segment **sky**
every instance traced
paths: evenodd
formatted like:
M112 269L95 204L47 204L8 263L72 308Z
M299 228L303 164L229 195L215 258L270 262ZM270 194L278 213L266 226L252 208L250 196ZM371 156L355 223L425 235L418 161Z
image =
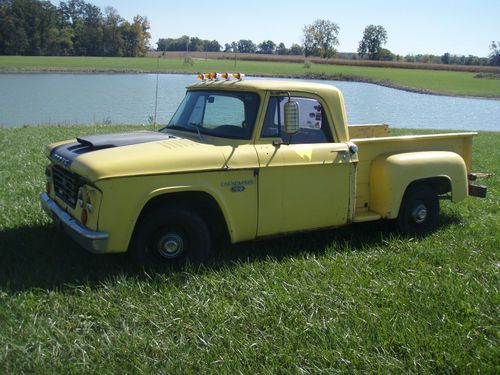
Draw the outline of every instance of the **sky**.
M489 47L492 40L500 41L500 0L372 0L313 0L305 1L287 0L265 1L261 0L245 1L214 0L210 1L178 0L174 1L134 0L85 0L103 9L107 6L115 7L121 16L130 21L137 14L148 17L151 25L151 44L155 49L158 38L179 37L183 35L196 36L202 39L217 40L221 45L242 39L250 39L257 44L265 40L271 40L276 43L283 42L288 47L293 43L302 44L302 27L318 19L328 19L340 25L338 50L342 52L356 52L365 26L372 24L384 26L388 34L387 48L396 54L427 54L441 55L447 52L460 55L473 55L484 57L490 53Z

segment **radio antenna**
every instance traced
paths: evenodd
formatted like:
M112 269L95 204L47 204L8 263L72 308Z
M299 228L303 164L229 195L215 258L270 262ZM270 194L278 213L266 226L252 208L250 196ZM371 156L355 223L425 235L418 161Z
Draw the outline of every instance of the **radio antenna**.
M156 79L155 98L155 105L153 123L153 128L155 132L156 130L157 113L158 99L158 93L159 73L159 63L161 55L159 55L157 59Z

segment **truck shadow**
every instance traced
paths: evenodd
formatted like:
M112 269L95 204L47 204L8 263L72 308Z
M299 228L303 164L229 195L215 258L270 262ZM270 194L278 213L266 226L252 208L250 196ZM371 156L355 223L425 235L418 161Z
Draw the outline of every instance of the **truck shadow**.
M334 229L294 234L284 237L250 242L229 246L225 249L220 249L210 264L213 268L233 262L245 261L249 262L272 258L278 261L286 258L302 256L310 254L315 255L320 255L330 252L340 253L353 251L360 252L369 251L374 247L385 242L390 238L396 237L405 240L410 240L413 236L403 234L398 231L395 220L383 220L373 222L357 223ZM440 219L439 231L449 226L460 222L460 217L454 213L448 214L442 213Z
M131 262L127 254L107 255L94 255L83 250L68 237L51 226L42 226L22 227L0 231L0 290L17 292L36 288L50 290L69 291L80 285L97 288L103 283L116 277L137 278L150 278L152 273L178 273L186 270L163 266L153 266L146 270ZM318 256L330 251L340 252L347 251L369 251L371 246L379 244L392 235L401 236L395 232L392 222L375 222L352 225L333 230L326 230L274 239L231 245L216 246L216 250L211 258L199 269L204 273L224 267L237 267L240 263L257 262L267 259L279 260L312 254ZM459 222L459 217L442 215L441 228ZM197 267L192 267L189 272L197 272Z
M35 288L48 289L62 289L66 286L84 284L96 285L107 278L123 273L131 274L132 270L127 263L127 259L122 255L101 256L89 253L82 249L67 236L57 230L51 225L43 226L21 227L0 232L0 289L18 291Z

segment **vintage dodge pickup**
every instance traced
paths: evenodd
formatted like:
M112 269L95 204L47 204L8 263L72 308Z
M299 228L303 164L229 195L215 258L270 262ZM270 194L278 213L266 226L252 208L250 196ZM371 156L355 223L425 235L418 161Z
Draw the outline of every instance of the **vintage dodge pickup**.
M470 171L473 133L440 134L390 137L386 125L368 125L348 126L342 93L332 85L295 81L273 80L243 80L240 74L211 74L199 76L203 80L188 87L184 99L168 124L162 130L86 136L49 145L46 152L51 164L46 167L47 191L40 195L42 206L58 225L83 247L97 253L129 252L141 261L201 261L207 256L217 239L225 236L233 243L289 233L342 226L350 223L395 218L401 231L413 234L429 232L439 226L439 199L448 198L457 203L469 195L484 196L487 188L468 183L475 177Z

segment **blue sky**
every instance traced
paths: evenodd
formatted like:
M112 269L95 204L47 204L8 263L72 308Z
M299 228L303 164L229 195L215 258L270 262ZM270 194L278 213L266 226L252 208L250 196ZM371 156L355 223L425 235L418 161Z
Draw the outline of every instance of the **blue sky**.
M500 0L423 0L405 1L387 0L383 1L353 0L266 1L256 0L243 2L224 0L200 1L189 0L171 1L135 0L85 0L104 9L108 5L115 7L121 16L130 21L136 14L147 16L151 24L152 44L154 48L159 37L178 37L182 35L197 36L203 39L216 39L222 44L241 39L250 39L257 43L270 39L277 43L284 42L287 46L302 42L302 27L318 18L331 20L340 25L339 48L343 53L356 51L364 29L369 24L383 25L388 33L388 42L385 47L397 54L420 53L429 53L440 55L446 52L457 54L484 56L489 54L489 45L492 40L500 40Z

